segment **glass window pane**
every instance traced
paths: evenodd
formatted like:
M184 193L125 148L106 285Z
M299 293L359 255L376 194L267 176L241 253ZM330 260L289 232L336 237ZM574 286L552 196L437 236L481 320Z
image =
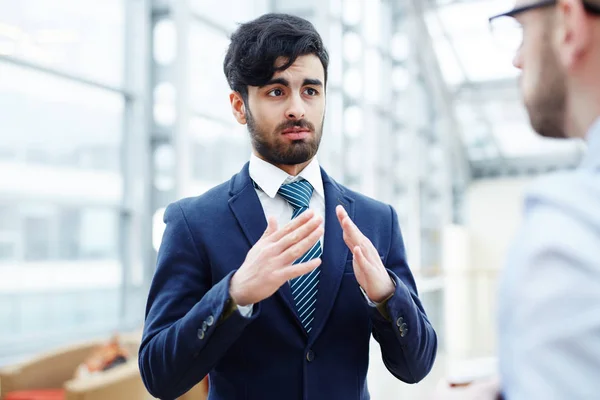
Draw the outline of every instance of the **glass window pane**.
M382 18L381 14L382 8L381 0L370 0L368 4L364 10L365 14L364 19L364 31L366 40L368 44L377 46L381 43L382 23Z
M365 93L367 102L375 104L379 104L381 100L381 93L382 81L381 77L382 67L382 62L380 52L371 48L366 51L364 66L366 84Z
M81 260L94 261L119 260L119 212L111 208L82 207L21 201L20 203L3 203L0 207L13 215L16 225L11 221L12 228L0 220L0 263L21 264L31 262L72 261ZM22 248L22 256L16 251Z
M20 163L47 165L81 169L120 172L120 156L124 102L122 96L82 85L43 73L6 64L0 63L0 127L0 153L8 155L5 159L11 159Z
M190 33L189 58L190 76L191 108L199 113L216 117L226 121L233 121L232 113L228 96L231 91L229 87L223 71L223 61L230 41L223 33L201 24L191 26Z
M269 5L269 0L229 0L226 4L221 0L190 0L190 6L192 10L203 18L208 19L225 28L233 31L239 23L246 22L261 15L262 13L267 12Z
M319 150L319 161L323 167L327 170L329 174L333 176L337 179L341 179L343 168L342 155L344 150L343 145L343 96L340 91L334 90L327 93L327 114L325 118L323 135Z
M328 71L328 86L339 86L342 84L343 70L343 59L342 55L343 43L342 45L343 37L343 29L341 23L330 23L328 42L326 45L328 49L330 57L330 61Z
M361 21L364 5L364 0L344 0L343 11L342 15L344 23L351 25L357 25Z
M190 123L190 133L193 137L192 154L192 176L194 180L206 182L209 186L217 184L229 179L233 174L237 173L248 159L251 150L247 130L241 125L237 127L232 124L227 124L204 118L194 118Z
M123 79L124 61L124 0L49 0L0 0L0 32L4 33L0 38L0 53L30 61L34 63L80 75L114 85L121 86Z
M342 13L343 1L344 0L329 0L329 5L330 15L334 17L340 17Z
M59 212L59 258L70 260L82 259L91 260L118 259L118 247L116 239L119 235L119 217L118 213L110 209L81 208L65 207Z

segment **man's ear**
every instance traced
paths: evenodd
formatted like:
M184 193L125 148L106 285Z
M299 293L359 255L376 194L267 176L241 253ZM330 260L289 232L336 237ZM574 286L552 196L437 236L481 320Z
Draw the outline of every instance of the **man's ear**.
M233 115L238 122L243 125L247 124L246 113L246 106L242 97L240 93L235 91L230 93L230 101Z
M593 45L589 17L582 3L578 0L560 0L557 5L556 9L555 34L557 37L558 54L563 64L566 68L570 68L579 62L581 58L589 49Z

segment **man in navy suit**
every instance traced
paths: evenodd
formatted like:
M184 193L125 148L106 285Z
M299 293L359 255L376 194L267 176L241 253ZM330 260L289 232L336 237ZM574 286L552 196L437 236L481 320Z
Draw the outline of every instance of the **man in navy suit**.
M249 128L253 149L250 160L236 176L198 197L184 199L169 205L164 215L166 226L147 303L146 322L138 360L144 383L153 396L170 400L182 395L209 374L211 399L369 399L366 381L371 333L380 344L383 361L391 373L404 382L417 383L432 369L437 349L437 338L420 301L408 263L395 209L341 186L320 168L316 156L323 129L328 56L321 39L311 22L285 14L268 14L240 26L233 35L223 69L232 89L230 100L235 119Z

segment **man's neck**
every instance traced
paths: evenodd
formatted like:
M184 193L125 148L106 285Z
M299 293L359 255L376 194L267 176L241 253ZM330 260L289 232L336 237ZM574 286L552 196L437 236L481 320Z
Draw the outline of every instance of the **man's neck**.
M285 164L276 164L264 159L263 157L256 152L253 153L262 160L271 164L275 166L285 172L291 176L296 176L302 172L310 163L312 159L300 164L287 165Z
M585 139L588 132L592 126L600 116L600 84L595 86L591 85L582 90L572 91L569 97L568 113L569 115L569 126L567 126L568 137ZM596 90L590 90L595 87L599 89Z
M578 64L571 72L566 82L568 89L568 120L569 126L565 127L569 137L585 139L592 126L600 116L600 76L598 72L600 69L600 51L595 47L584 54Z

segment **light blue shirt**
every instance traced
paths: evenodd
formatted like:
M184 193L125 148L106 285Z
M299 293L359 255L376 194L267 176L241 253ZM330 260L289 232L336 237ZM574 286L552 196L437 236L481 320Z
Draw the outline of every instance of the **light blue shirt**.
M576 170L552 175L541 179L526 193L523 224L509 253L501 284L499 303L499 357L503 391L507 400L587 400L600 399L600 118L587 134L588 151L581 165Z

